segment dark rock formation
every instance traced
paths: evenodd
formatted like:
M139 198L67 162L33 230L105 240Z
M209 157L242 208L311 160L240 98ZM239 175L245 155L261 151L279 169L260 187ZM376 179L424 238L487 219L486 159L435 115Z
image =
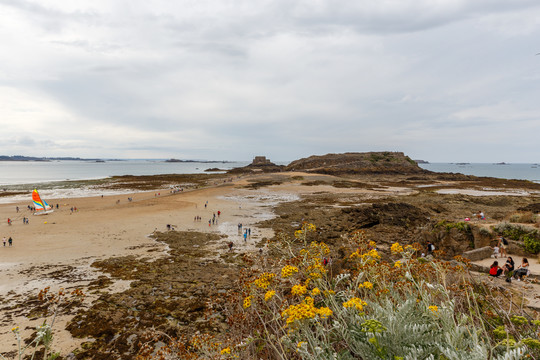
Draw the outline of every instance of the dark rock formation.
M335 175L344 174L414 174L429 173L429 171L420 168L416 162L403 154L402 152L369 152L365 153L355 153L329 154L321 156L312 156L291 162L285 169L287 171L300 171Z
M273 163L268 159L264 156L256 156L252 162L252 163L244 167L238 168L234 168L227 173L232 173L261 172L267 173L272 172L278 172L283 171L284 167L283 165L277 165Z
M530 211L536 214L540 213L540 203L534 203L517 209L520 211Z

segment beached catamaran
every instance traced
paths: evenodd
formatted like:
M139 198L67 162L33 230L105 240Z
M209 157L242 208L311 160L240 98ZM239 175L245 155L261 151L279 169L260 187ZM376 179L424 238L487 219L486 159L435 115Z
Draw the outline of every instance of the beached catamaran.
M45 201L41 199L37 189L34 189L32 194L32 198L35 209L35 211L33 215L43 215L48 214L53 212L53 210L52 206L48 205Z

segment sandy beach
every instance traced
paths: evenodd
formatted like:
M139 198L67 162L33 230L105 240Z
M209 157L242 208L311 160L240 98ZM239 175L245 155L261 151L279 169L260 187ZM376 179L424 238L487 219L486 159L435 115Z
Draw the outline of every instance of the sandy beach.
M235 250L257 252L256 243L263 239L273 237L273 230L265 228L259 229L253 224L273 217L273 206L281 202L298 200L302 193L325 192L337 192L336 188L324 185L308 187L293 183L254 190L246 189L245 185L259 176L255 175L224 184L201 189L174 193L168 188L130 194L67 199L44 199L56 208L52 214L34 217L27 207L32 201L0 205L0 237L13 238L13 246L0 247L0 267L2 274L0 281L0 296L3 306L23 302L28 296L34 296L42 289L49 286L53 292L62 289L84 288L86 284L102 275L90 266L94 261L116 256L133 255L141 257L155 257L166 256L166 246L155 241L151 236L154 231L165 232L168 224L178 231L212 232L228 236L219 246L221 251L227 251L227 242L232 241ZM4 313L0 318L0 352L12 351L16 345L11 329L14 325L20 326L23 335L29 335L42 319L34 321ZM67 331L62 331L62 324L67 322L69 316L59 318L60 323L55 332L55 347L65 352L74 347L83 340L72 339ZM246 242L238 231L238 223L251 230L251 235ZM363 189L339 189L340 193L365 194L373 191ZM119 291L128 286L129 282L117 281L108 291ZM387 189L387 194L410 193L408 189ZM307 178L317 179L330 176L302 174ZM217 222L208 226L215 213ZM29 218L29 224L23 224L23 217ZM202 221L194 221L194 216L200 216ZM89 303L94 299L90 295L85 301ZM13 225L6 224L9 217ZM289 173L288 178L299 174Z
M150 235L155 231L167 231L167 223L177 230L220 233L228 236L236 248L241 247L245 250L255 250L254 242L272 235L271 230L255 228L252 224L265 218L272 216L270 208L263 208L259 198L250 197L247 190L236 189L246 181L199 190L173 193L168 189L126 195L67 199L45 199L49 204L60 205L51 215L35 216L26 207L32 202L7 204L0 206L0 218L4 220L0 226L0 237L13 238L13 246L0 247L0 267L2 274L0 281L0 296L3 306L23 301L28 296L37 295L40 289L50 286L52 291L83 286L100 275L90 265L96 260L125 255L160 257L166 255L166 246L154 241ZM21 327L23 333L29 334L38 322L33 324L24 318L14 318L4 313L0 318L0 352L12 350L15 343L11 328L17 325ZM56 347L67 348L77 342L66 332L57 336ZM242 223L245 228L251 228L251 237L246 243L238 232L238 223ZM288 194L272 194L266 201L287 199ZM207 225L215 212L217 221L212 226ZM117 291L130 284L121 282L115 286ZM70 277L54 275L60 270ZM23 217L29 218L29 224L23 225ZM194 222L195 216L201 216L201 222ZM12 219L12 225L7 225L7 217ZM16 205L20 210L17 214Z

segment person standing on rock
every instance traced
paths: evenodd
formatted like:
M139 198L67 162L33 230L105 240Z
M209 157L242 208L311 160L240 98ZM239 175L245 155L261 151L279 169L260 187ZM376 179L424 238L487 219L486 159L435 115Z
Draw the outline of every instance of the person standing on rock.
M507 257L507 247L508 243L506 239L504 239L500 233L499 235L498 242L498 246L500 249L501 257Z
M435 246L430 242L432 241L428 241L427 244L427 255L431 255L435 249Z

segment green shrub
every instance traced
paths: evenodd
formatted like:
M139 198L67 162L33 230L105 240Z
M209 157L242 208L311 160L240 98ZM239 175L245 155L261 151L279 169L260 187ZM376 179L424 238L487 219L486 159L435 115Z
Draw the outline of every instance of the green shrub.
M533 223L533 225L536 221L536 215L531 212L519 212L511 215L509 221L512 223Z
M469 224L465 222L455 222L457 223L450 222L446 220L443 220L439 222L433 227L436 229L441 229L441 228L446 230L446 232L450 232L453 228L457 229L461 232L467 233L471 233L471 228Z
M521 240L524 235L529 235L534 237L538 237L538 230L533 228L520 225L515 225L508 223L502 223L495 226L494 229L496 232L501 233L505 237L517 241Z
M524 243L524 247L525 249L528 253L537 254L540 252L540 241L537 237L532 235L527 234L523 236Z

